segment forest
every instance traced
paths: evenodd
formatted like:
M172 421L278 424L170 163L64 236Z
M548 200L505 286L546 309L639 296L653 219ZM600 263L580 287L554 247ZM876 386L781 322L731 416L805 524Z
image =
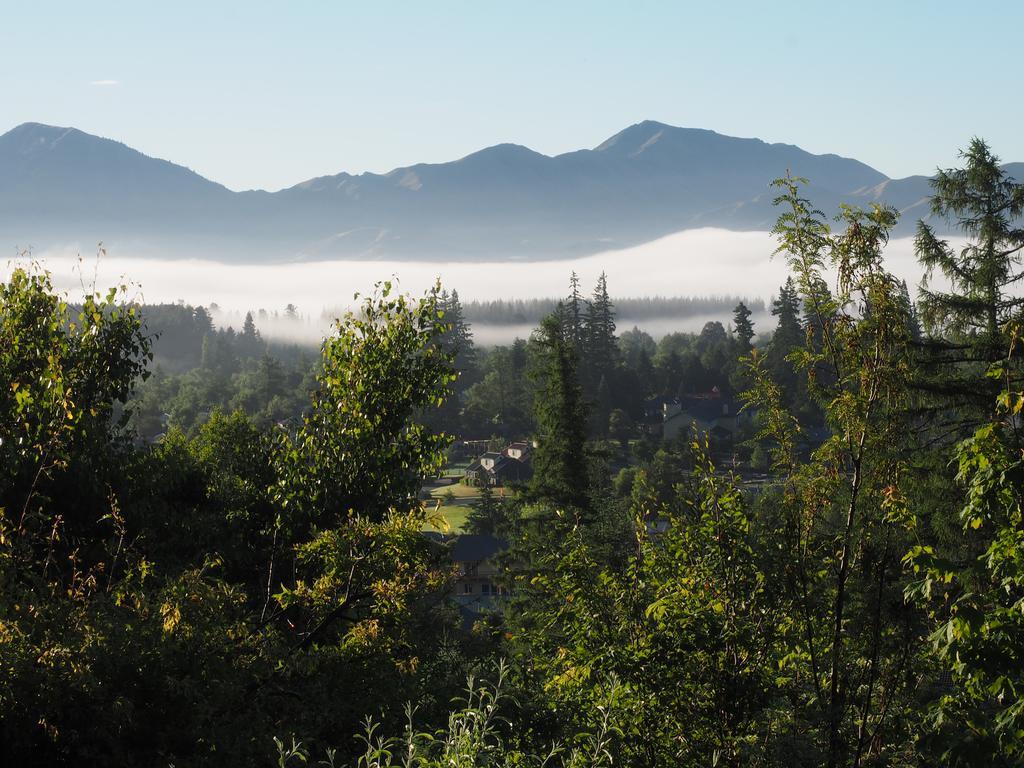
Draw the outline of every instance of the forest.
M762 306L739 298L673 300L695 314L728 306L729 320L655 339L641 328L619 329L616 316L645 317L641 301L624 313L604 275L590 291L572 274L563 299L466 305L448 285L412 297L387 280L338 319L318 350L264 339L251 313L240 330L217 327L208 307L137 305L128 284L71 297L56 290L45 266L26 261L0 287L0 753L8 765L341 766L1014 766L1024 764L1024 382L1021 347L1024 191L977 138L932 183L930 218L917 223L915 249L924 278L913 288L887 271L884 250L900 213L886 206L846 207L831 221L806 198L806 179L776 179L775 252L791 274L770 304L772 327L755 328L750 316ZM423 484L449 476L469 445L514 443L532 449L532 474L501 487L482 482L464 523L455 527ZM454 590L467 573L456 555L461 535L502 543L492 560L496 596L487 609L467 615ZM473 343L473 321L537 322L530 338L488 348ZM669 436L669 415L708 402L735 422L731 431L701 429L696 420ZM954 224L968 244L953 248L928 221Z

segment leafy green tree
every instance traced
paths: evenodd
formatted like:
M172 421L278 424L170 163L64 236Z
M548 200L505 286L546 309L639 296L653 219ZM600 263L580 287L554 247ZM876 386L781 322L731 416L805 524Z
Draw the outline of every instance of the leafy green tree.
M752 517L734 483L719 478L700 446L693 446L699 458L692 484L697 493L688 502L664 507L637 506L624 561L613 567L588 527L576 525L568 514L554 518L556 543L530 571L521 574L514 587L524 597L522 613L513 620L510 645L532 685L545 692L551 715L561 720L564 734L575 734L588 725L579 716L592 710L607 694L605 681L613 677L622 683L618 698L621 733L613 751L618 764L651 766L752 765L769 763L764 743L773 741L771 707L776 701L775 679L782 650L779 644L780 605L772 596L773 583L761 569ZM647 520L662 519L665 532L655 535L648 531Z
M450 355L435 342L448 330L440 315L440 293L436 288L416 303L404 295L395 295L390 282L385 282L365 301L359 314L349 313L336 323L336 333L325 340L322 353L323 363L311 410L294 437L283 434L280 501L316 525L344 519L352 512L379 520L389 508L405 511L416 509L420 479L436 475L442 466L449 436L431 431L416 419L424 410L441 406L455 377Z
M805 463L798 458L798 422L784 404L783 393L758 356L751 362L755 385L749 401L761 410L762 438L775 441L774 465L782 494L765 497L765 512L780 516L782 583L786 585L792 650L786 664L795 698L793 728L817 733L813 742L823 764L858 766L903 753L911 747L914 695L911 685L920 645L920 622L900 599L904 584L899 561L914 519L906 507L903 478L907 472L899 447L905 428L909 372L907 319L897 280L884 270L881 253L897 214L877 205L867 212L843 208L844 232L833 234L821 216L799 194L798 180L787 177L776 182L783 211L774 231L793 273L778 303L780 322L794 323L794 309L802 300L821 333L821 345L798 346L788 351L788 361L806 377L808 392L824 413L830 434ZM839 276L837 296L819 290L825 265L833 266Z
M137 306L126 301L127 287L123 285L104 294L88 292L77 308L55 293L49 274L32 266L15 268L9 280L0 286L0 419L0 544L13 547L14 558L30 571L38 567L55 577L57 570L70 579L77 569L71 554L78 551L79 567L87 567L92 556L102 557L89 542L98 531L110 531L108 516L120 483L117 479L119 464L128 450L125 405L150 356L150 342L141 326Z
M125 504L130 485L124 473L132 458L124 407L150 356L149 340L142 327L137 305L127 300L127 286L115 287L105 294L89 290L76 307L54 290L49 274L34 265L16 267L0 288L0 589L0 727L4 753L18 762L54 763L62 756L54 735L60 734L64 745L90 741L88 728L106 725L90 706L97 698L111 704L93 660L106 656L103 638L116 629L102 612L106 596L134 566L126 550L135 532L128 527ZM112 728L94 741L111 740Z
M1019 419L1024 410L1024 392L1014 387L1007 363L993 367L993 380L1004 382L993 419L955 449L957 479L966 492L960 516L963 537L973 542L979 553L972 557L953 560L932 544L916 544L905 558L920 578L907 587L907 594L929 608L937 625L931 637L942 669L950 676L951 685L941 685L938 678L931 682L937 694L930 723L944 764L971 766L1018 764L1024 756L1024 709L1018 692L1024 687L1024 663L1020 651L1024 628L1024 458L1019 448Z

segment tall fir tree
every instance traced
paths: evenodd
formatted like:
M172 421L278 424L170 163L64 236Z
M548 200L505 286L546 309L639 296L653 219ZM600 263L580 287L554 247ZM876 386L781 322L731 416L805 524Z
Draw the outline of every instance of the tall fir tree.
M733 312L733 320L734 330L738 344L740 353L744 355L750 352L752 348L752 341L755 334L753 324L750 318L752 314L748 307L741 300L735 308Z
M584 324L587 302L580 290L580 282L577 273L573 271L570 278L570 292L566 302L566 314L567 334L578 356L582 356L584 352Z
M976 137L962 154L964 168L940 170L931 182L934 193L931 202L932 215L955 225L967 238L966 246L956 248L937 236L932 226L920 220L914 248L926 273L920 296L921 313L928 335L926 360L931 374L921 385L939 396L941 407L965 409L987 417L999 391L999 382L984 377L985 369L1011 352L1009 323L1021 320L1024 301L1018 290L1024 277L1022 258L1024 251L1024 185L1011 180L985 142ZM1020 351L1018 344L1008 371L1019 372ZM933 284L936 272L950 285L947 291Z
M774 378L782 389L787 403L793 405L800 397L801 381L792 364L787 358L793 350L804 345L804 331L800 320L801 302L794 280L790 277L780 289L778 297L772 303L771 313L778 319L768 350L768 362Z
M538 444L533 458L534 472L528 489L534 498L577 508L585 508L587 504L586 486L587 468L585 451L586 431L586 410L577 372L577 357L565 332L565 306L560 303L555 313L545 318L533 338L538 366L533 373L538 388L535 403L535 414Z
M596 394L596 388L602 377L611 377L618 361L619 353L616 335L615 310L608 293L606 273L602 272L595 287L593 297L587 308L585 320L585 358L587 373L584 384L586 391L592 395Z

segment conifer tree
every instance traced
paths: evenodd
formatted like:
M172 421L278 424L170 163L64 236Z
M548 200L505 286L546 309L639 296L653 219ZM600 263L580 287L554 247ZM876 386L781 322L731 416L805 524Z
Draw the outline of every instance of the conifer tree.
M535 404L538 445L534 455L534 472L530 485L530 492L535 498L582 509L588 504L585 491L587 472L585 453L585 439L586 411L578 379L576 355L565 333L565 306L560 303L555 313L544 319L533 339L536 349L539 366L534 375L538 388Z
M256 330L251 310L246 315L243 324L242 335L248 337L255 337L259 331Z
M798 379L791 364L786 358L794 349L803 346L804 334L800 321L800 299L791 276L780 289L779 295L772 303L771 313L779 319L769 347L768 361L775 379L781 386L789 402L793 402L798 385Z
M614 369L617 363L619 351L615 334L616 327L614 306L608 294L606 273L602 272L595 287L593 297L587 308L585 321L586 361L589 375L587 379L587 390L593 394L602 376L608 376Z
M265 353L266 346L259 332L256 328L251 311L246 314L241 334L237 337L237 346L239 353L242 357L256 357Z
M921 291L922 318L930 337L928 343L931 378L923 383L924 388L939 395L946 406L962 407L969 404L983 411L991 410L999 384L983 377L986 367L1004 358L1010 348L1007 323L1020 319L1024 301L1018 290L1024 277L1022 258L1024 251L1024 185L1011 180L985 142L976 137L962 154L964 168L940 170L933 180L932 214L955 225L969 240L963 248L956 248L938 237L930 224L920 221L914 245L919 261L927 270ZM937 272L950 284L948 292L932 284ZM1016 359L1011 367L1019 370Z
M733 314L734 320L734 328L739 347L741 354L748 354L752 348L752 340L755 334L753 324L750 320L751 312L742 301L736 307Z
M570 292L566 304L566 319L568 336L578 356L582 355L584 351L584 315L587 303L580 291L580 283L577 273L573 271L570 278Z

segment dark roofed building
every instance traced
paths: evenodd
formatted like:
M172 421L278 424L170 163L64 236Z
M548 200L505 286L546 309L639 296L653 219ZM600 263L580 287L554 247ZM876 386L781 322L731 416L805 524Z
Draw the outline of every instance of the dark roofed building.
M465 472L465 478L470 484L479 485L486 483L492 486L498 487L513 483L519 483L528 481L533 473L528 453L521 459L506 454L510 449L516 453L522 454L522 448L512 446L529 446L524 443L512 443L505 453L487 452L469 464Z

